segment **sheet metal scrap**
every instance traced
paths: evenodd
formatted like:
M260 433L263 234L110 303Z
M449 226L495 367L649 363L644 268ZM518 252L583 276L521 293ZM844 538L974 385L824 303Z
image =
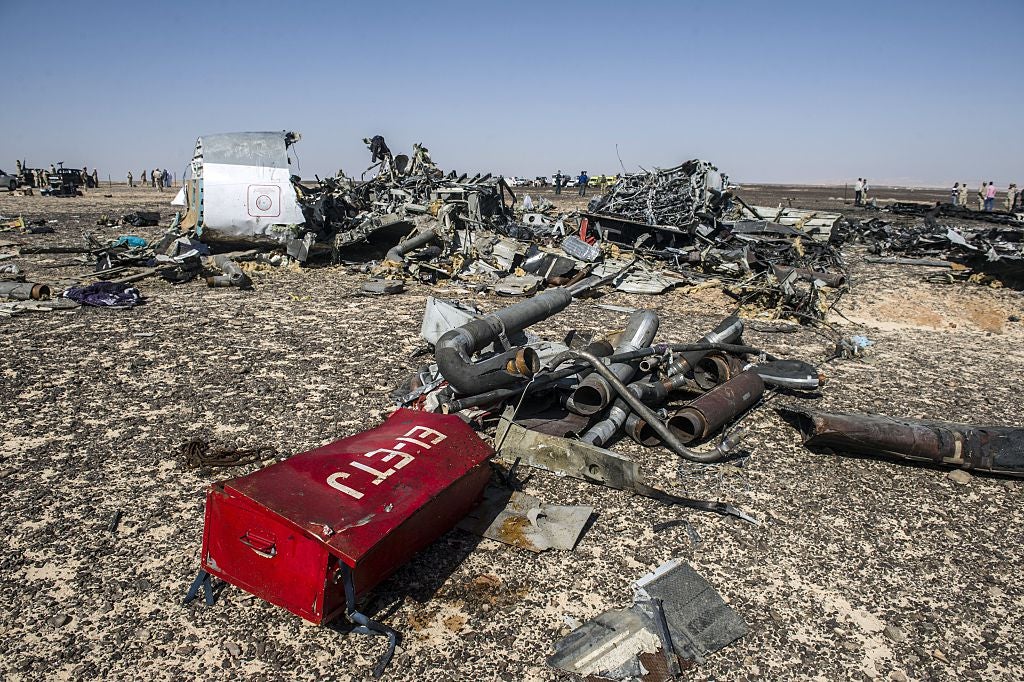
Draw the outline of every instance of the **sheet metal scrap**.
M880 456L993 473L1024 477L1024 429L1004 426L980 426L939 421L898 418L881 415L827 413L803 408L785 407L779 411L800 429L805 445L814 448L829 448L837 451L876 457Z
M634 583L634 604L630 609L604 612L557 642L554 655L547 660L549 665L582 676L618 680L643 680L647 682L659 682L675 679L688 661L701 662L708 655L723 648L746 634L748 629L741 616L729 607L709 583L681 559L673 559Z
M725 503L681 497L653 487L648 484L637 462L622 454L584 442L543 433L529 429L513 421L511 411L507 411L499 423L495 437L498 458L512 466L517 460L525 465L620 490L625 490L666 503L736 517L757 525L757 520L736 507Z
M491 487L485 490L483 501L458 523L458 527L469 532L516 547L539 553L551 549L570 551L574 549L593 513L593 508L588 506L568 506L547 504L537 498L522 492Z

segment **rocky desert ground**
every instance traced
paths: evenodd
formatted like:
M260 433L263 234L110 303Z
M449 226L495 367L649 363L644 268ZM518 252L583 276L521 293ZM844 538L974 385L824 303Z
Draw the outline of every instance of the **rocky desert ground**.
M229 585L213 607L181 602L199 566L205 488L213 481L251 471L259 465L212 471L186 469L179 447L195 435L295 454L377 425L392 409L387 392L418 365L419 327L427 294L473 301L488 311L508 302L455 286L409 285L404 293L382 299L356 295L366 276L341 265L255 269L253 290L207 288L200 280L175 286L154 278L139 283L147 303L129 310L90 308L0 318L0 443L0 531L4 539L0 562L0 676L9 680L159 679L268 680L367 679L383 641L345 633L342 626L319 628ZM686 673L694 680L1019 680L1024 674L1024 590L1018 577L1024 561L1024 487L1016 480L984 475L952 476L942 469L809 452L773 408L796 399L778 394L749 415L742 457L726 465L682 464L669 452L621 443L621 450L639 459L652 484L687 496L728 501L758 517L759 527L536 471L525 491L550 503L593 505L598 516L574 551L534 554L453 530L376 589L365 610L404 634L386 680L570 680L544 662L571 623L632 603L631 582L672 557L682 557L710 581L748 623L749 634ZM1024 419L1024 299L1018 291L986 285L927 281L928 269L866 263L862 247L849 247L852 288L826 326L779 333L749 310L747 341L777 355L817 362L830 381L809 404L826 408L1019 427ZM86 230L106 240L126 230L95 226L98 216L157 209L168 224L172 193L114 185L71 199L0 195L0 215L53 220L51 235L0 234L8 244L79 244ZM598 303L656 309L663 319L659 339L695 340L731 310L732 300L715 289L677 290L657 297L604 292L533 328L541 336L621 328L626 315L597 307ZM745 187L756 202L859 211L842 202L842 188L792 188ZM65 253L17 258L31 280L56 281L89 271ZM863 334L874 342L865 358L827 361L837 335ZM681 525L655 534L653 523L685 518L694 534ZM142 228L130 232L153 238L164 228ZM569 189L559 205L580 205Z

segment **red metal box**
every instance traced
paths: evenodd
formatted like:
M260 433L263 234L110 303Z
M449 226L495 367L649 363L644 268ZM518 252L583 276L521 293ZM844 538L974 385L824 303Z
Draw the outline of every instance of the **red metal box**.
M315 623L328 622L345 610L346 601L340 561L350 566L356 596L374 587L420 550L452 528L479 499L491 473L486 462L494 453L459 417L400 409L379 427L298 455L249 475L216 483L208 489L201 563L207 572Z

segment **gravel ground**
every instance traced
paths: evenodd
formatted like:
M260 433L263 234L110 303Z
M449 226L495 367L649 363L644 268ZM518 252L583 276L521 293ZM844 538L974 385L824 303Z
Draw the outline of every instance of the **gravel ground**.
M88 309L0 318L6 349L1 358L0 528L7 548L0 556L0 671L5 679L365 679L383 642L313 625L231 587L223 590L215 607L180 602L198 568L205 488L212 480L253 470L253 466L215 473L186 470L177 447L195 435L298 453L374 426L390 412L386 392L414 367L426 287L415 285L387 300L354 295L365 277L338 267L257 270L253 292L142 281L148 304L128 311ZM744 466L681 465L667 451L621 447L641 460L651 480L666 490L736 503L764 521L760 526L661 505L643 498L536 471L525 491L551 503L593 505L599 516L573 553L532 554L454 530L378 588L366 608L405 635L386 680L559 680L571 677L544 665L569 616L581 621L631 602L630 582L671 557L685 557L746 618L751 633L690 672L694 679L822 679L1016 680L1022 678L1024 591L1015 577L1024 559L1020 482L979 475L957 483L943 470L811 453L771 408L794 399L779 395L750 416ZM851 248L854 288L830 323L843 334L864 333L876 342L867 358L824 365L831 381L812 403L827 408L1020 426L1024 329L1009 316L1024 316L1021 294L996 287L929 284L922 269L869 265ZM77 199L0 196L0 214L56 219L54 236L0 235L0 242L77 243L86 229L108 239L121 231L93 225L100 214L167 208L171 194L114 187ZM729 311L729 299L715 290L677 291L657 298L608 293L599 302L655 308L662 316L661 340L692 341ZM581 301L534 330L555 339L570 329L601 331L621 327L626 316ZM792 334L748 332L746 340L779 355L822 361L830 341L811 329ZM50 280L87 272L82 266L57 267L72 255L17 258L33 277ZM703 541L696 547L681 526L654 535L652 523L685 517ZM796 190L761 191L758 201L795 195ZM483 295L477 302L489 310L508 303ZM123 513L115 533L107 527L116 512Z

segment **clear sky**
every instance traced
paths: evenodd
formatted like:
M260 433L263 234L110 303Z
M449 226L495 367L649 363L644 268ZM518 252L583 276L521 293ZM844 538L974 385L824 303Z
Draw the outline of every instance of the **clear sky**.
M866 175L871 181L942 186L953 181L1024 182L1024 0L800 2L728 1L450 2L217 2L213 1L59 2L0 0L4 61L0 126L0 167L8 170L19 157L38 167L57 161L99 168L103 177L159 166L181 173L202 133L289 129L304 134L297 150L303 177L343 170L358 176L370 160L360 138L382 133L397 154L422 141L442 168L526 175L620 172L615 145L627 169L666 167L697 156L711 160L736 180L751 182L842 182Z

